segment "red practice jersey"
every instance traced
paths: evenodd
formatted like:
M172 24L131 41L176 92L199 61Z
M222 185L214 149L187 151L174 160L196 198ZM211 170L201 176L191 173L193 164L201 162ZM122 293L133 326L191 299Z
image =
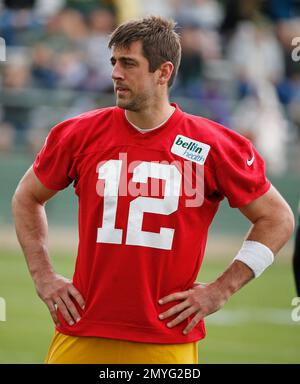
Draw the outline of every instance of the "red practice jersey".
M34 163L34 171L41 182L49 189L58 190L65 189L72 181L79 203L79 245L73 283L85 299L86 305L84 311L80 310L81 321L70 327L58 312L61 325L56 329L65 334L79 336L92 336L152 343L184 343L202 339L206 335L203 320L186 336L182 332L192 317L170 329L166 325L171 319L159 320L158 315L177 303L158 304L159 299L172 293L190 289L195 282L203 260L209 227L223 198L227 197L231 207L240 207L249 203L269 190L270 184L265 175L264 161L249 141L231 130L204 118L183 113L174 103L175 111L166 123L154 130L142 134L127 121L124 110L117 107L94 110L60 123L52 129Z

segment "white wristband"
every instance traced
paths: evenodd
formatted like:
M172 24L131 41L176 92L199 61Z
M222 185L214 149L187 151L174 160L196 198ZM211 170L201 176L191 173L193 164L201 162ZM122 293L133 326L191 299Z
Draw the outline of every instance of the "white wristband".
M264 270L272 264L274 260L274 256L272 251L268 247L263 244L259 242L255 241L245 240L239 252L233 261L238 260L246 264L254 273L255 277L260 276L264 271Z

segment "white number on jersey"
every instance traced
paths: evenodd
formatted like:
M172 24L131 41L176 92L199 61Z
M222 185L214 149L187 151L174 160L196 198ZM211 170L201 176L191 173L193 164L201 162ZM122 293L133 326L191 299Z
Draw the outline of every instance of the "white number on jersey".
M144 246L167 250L171 249L175 230L172 228L160 228L160 232L156 233L142 230L143 216L145 212L168 215L176 211L178 207L181 184L181 175L175 165L170 165L147 162L141 162L133 171L132 181L138 183L146 183L149 177L164 180L165 182L164 198L144 197L140 196L130 202L129 211L126 244ZM123 230L115 228L117 206L119 185L121 177L122 160L109 160L98 169L98 179L105 179L104 195L103 218L102 228L98 228L97 243L106 243L121 244Z

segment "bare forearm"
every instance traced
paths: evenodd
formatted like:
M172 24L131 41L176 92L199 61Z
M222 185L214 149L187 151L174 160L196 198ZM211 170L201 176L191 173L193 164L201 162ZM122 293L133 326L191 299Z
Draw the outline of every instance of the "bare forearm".
M257 241L265 245L273 251L274 255L283 247L290 237L293 231L294 225L293 220L293 216L288 212L286 215L283 211L283 216L280 217L264 218L259 219L251 228L247 237L247 240Z
M237 291L245 285L254 278L254 274L252 270L245 264L239 261L234 261L217 279L213 284L218 289L220 294L223 298L225 302Z
M265 245L275 254L284 246L291 236L294 230L294 216L291 209L287 203L282 197L276 189L272 186L266 194L252 203L240 209L243 214L254 224L248 233L247 240L257 241Z
M80 315L72 300L74 298L83 310L84 306L84 300L80 293L74 286L72 281L54 272L48 254L47 246L48 230L47 218L44 206L47 201L58 192L47 188L38 180L31 166L20 182L14 195L12 203L12 208L14 217L17 236L24 253L28 266L30 272L34 282L38 296L44 301L48 308L55 324L59 325L57 313L58 308L65 320L71 325L80 319Z
M16 194L13 199L12 206L17 236L26 259L28 267L33 279L53 271L48 254L47 247L47 240L48 228L46 215L44 206L28 197L21 197Z
M249 240L261 243L270 249L275 254L279 251L288 240L293 230L293 217L289 210L284 211L275 212L267 217L262 217L256 220L250 231L246 239ZM225 298L228 298L255 277L253 271L244 263L236 259L215 282L216 286L220 287L220 291L225 293Z

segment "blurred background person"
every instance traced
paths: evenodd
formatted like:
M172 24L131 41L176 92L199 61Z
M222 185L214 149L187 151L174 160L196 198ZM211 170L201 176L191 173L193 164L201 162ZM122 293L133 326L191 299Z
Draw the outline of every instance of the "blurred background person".
M27 134L29 127L30 114L31 110L27 105L23 105L24 92L26 92L26 88L30 84L31 78L30 68L24 59L23 61L18 57L16 57L13 62L11 59L10 63L5 65L3 70L2 85L5 91L7 103L2 106L2 111L1 115L2 121L0 126L5 138L0 139L2 141L6 141L7 145L5 149L9 149L10 146L16 145L16 149L20 145L26 143L27 139ZM9 136L11 138L8 143L7 139Z
M112 93L113 91L111 79L111 65L107 58L110 57L110 52L108 48L109 35L116 25L116 20L114 15L109 9L95 9L89 16L90 31L85 50L89 71L87 78L85 81L85 89L90 90L95 90Z

